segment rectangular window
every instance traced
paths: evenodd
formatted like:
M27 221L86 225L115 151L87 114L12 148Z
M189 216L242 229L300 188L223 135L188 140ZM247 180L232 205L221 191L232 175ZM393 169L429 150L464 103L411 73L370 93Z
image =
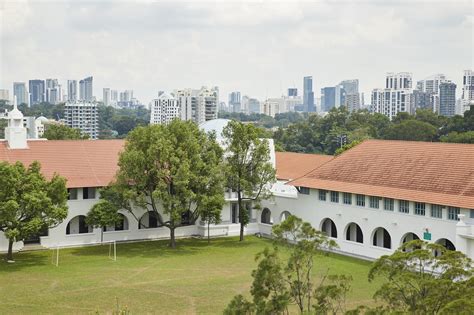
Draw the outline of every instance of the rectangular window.
M369 198L369 204L370 208L379 209L379 202L380 198L379 197L371 196Z
M356 202L357 206L365 207L365 195L363 195L357 194L356 197Z
M309 195L310 193L310 189L307 187L300 187L300 192L299 190L300 194L302 194Z
M384 210L390 211L394 211L394 200L390 198L384 198Z
M77 188L68 188L68 200L77 200L78 198L77 194L78 190Z
M409 207L410 209L409 202L410 201L405 200L399 200L399 212L404 213L409 213Z
M351 205L352 203L352 195L353 194L349 193L344 192L343 195L343 203L346 204Z
M326 201L327 191L325 190L321 190L320 188L319 193L319 200L322 201Z
M474 219L474 209L471 209L470 212L470 218Z
M339 201L339 192L335 191L331 191L331 202L338 203Z
M425 216L425 209L426 207L425 203L415 202L415 215L418 215Z
M448 207L448 219L451 220L459 220L458 216L460 213L460 208L458 207Z
M96 188L94 187L84 187L83 190L83 199L95 199L96 192Z
M438 218L442 218L442 207L443 206L439 205L432 204L431 207L431 217Z

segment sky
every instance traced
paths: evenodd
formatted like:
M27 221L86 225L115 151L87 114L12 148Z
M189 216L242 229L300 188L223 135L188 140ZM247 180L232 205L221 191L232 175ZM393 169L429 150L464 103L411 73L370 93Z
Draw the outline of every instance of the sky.
M474 1L449 0L441 1L396 1L376 0L348 1L151 1L44 1L0 0L0 89L12 89L12 82L33 79L58 78L65 88L67 79L80 79L92 75L94 79L94 95L101 100L103 86L119 90L134 89L134 95L145 104L157 96L159 90L169 91L180 88L199 88L204 85L220 87L220 100L227 101L229 92L236 91L263 100L268 97L280 97L288 87L297 86L301 95L304 76L313 75L313 88L318 98L322 87L334 85L345 79L359 79L361 92L365 92L366 103L370 102L370 90L383 87L386 72L412 72L414 83L436 73L444 73L459 86L456 91L460 94L463 70L474 68Z

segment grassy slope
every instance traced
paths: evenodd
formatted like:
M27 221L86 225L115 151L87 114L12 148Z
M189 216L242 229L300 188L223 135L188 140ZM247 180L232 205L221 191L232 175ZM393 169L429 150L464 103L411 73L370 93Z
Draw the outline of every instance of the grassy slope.
M117 244L118 260L115 262L108 259L108 245L60 250L60 266L56 267L51 264L51 251L42 251L16 254L16 264L10 264L0 261L0 314L49 313L62 314L93 313L97 310L101 313L109 312L114 308L117 297L121 305L126 305L134 314L157 313L191 314L196 313L221 313L233 296L240 293L247 295L251 284L251 271L257 266L253 256L267 245L269 241L249 236L243 244L235 238L212 239L210 247L204 240L178 240L178 250L167 249L167 241L162 241L122 244ZM371 263L336 255L317 257L315 276L323 274L329 267L330 273L349 274L354 278L353 289L349 296L349 303L353 306L371 302L371 297L377 285L367 282L367 273Z

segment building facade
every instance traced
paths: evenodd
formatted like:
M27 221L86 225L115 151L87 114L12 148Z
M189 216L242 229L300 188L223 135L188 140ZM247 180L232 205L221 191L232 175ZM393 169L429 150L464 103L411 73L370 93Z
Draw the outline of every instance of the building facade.
M151 102L150 124L166 124L170 123L174 119L180 119L180 108L175 96L163 92L159 94L158 98Z
M92 102L77 101L75 102L65 102L64 116L65 122L69 127L81 130L82 134L87 134L92 139L98 139L98 117L97 104Z
M28 92L26 86L27 85L23 82L14 82L13 85L13 93L14 97L16 97L18 105L19 104L29 104L29 99Z
M45 102L45 84L44 80L29 80L29 93L30 103L29 101L30 106L32 106L41 103L41 102Z
M9 101L10 99L9 90L5 89L0 89L0 100L4 100Z
M218 113L219 95L219 91L217 87L207 88L209 87L203 87L199 90L193 89L187 89L177 90L173 93L175 98L176 98L180 109L180 116L182 120L191 120L199 124L203 123L210 120L217 119Z
M229 94L229 98L228 105L231 112L235 112L238 113L243 111L242 105L241 94L240 92L236 91L237 92L232 92Z
M386 77L385 88L383 89L375 89L372 91L371 106L371 110L385 115L391 119L396 116L400 112L405 112L412 113L412 106L413 98L412 87L412 73L402 72L400 73L388 73Z
M474 105L474 71L472 70L466 70L464 71L463 80L463 84L461 100L461 105L462 113L463 115L465 111L469 110L472 105Z
M444 116L451 117L456 114L456 84L452 82L446 81L439 84L439 114Z
M315 112L316 110L314 95L313 88L313 80L312 76L306 76L305 78L304 76L303 87L303 111L306 112Z
M78 99L77 86L77 80L68 80L67 83L67 100L72 102L77 100Z
M346 103L346 93L342 85L338 85L334 87L325 87L321 89L321 111L325 112L329 112L333 108L338 108ZM358 94L356 98L359 98Z
M79 81L79 100L89 102L94 101L93 92L93 77L91 76Z

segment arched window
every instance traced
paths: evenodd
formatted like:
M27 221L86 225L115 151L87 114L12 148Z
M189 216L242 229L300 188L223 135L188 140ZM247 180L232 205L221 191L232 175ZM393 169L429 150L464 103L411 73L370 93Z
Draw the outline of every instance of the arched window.
M327 235L328 236L333 238L337 238L337 229L335 224L331 219L327 218L323 220L321 226L321 231Z
M93 232L93 228L87 225L85 221L86 217L82 215L80 215L71 219L68 223L66 229L66 234L69 235L78 234L91 233Z
M186 211L188 212L182 213L181 220L181 225L185 226L186 225L191 225L191 221L192 215L191 211Z
M128 220L123 214L119 213L119 215L121 218L122 219L118 222L116 222L114 226L108 226L104 227L104 232L109 231L121 231L128 230L129 228L129 224Z
M445 247L446 249L455 251L456 249L453 243L449 240L445 238L444 238L437 240L436 243Z
M373 236L373 245L379 247L388 248L386 249L391 249L391 237L387 230L381 227L379 227L374 231Z
M352 222L348 224L346 228L346 240L361 243L363 243L363 234L361 229L359 225L353 222Z
M282 222L286 220L291 214L291 213L287 211L283 211L285 212L282 212L280 218L280 222Z
M410 232L408 233L407 233L402 237L401 244L402 244L415 240L419 240L420 238L414 233Z
M148 211L140 218L139 225L139 229L141 229L156 228L160 226L160 222L159 218L161 219L160 215L153 211Z
M264 208L261 214L261 223L268 224L273 224L273 222L271 216L271 212L268 208Z

